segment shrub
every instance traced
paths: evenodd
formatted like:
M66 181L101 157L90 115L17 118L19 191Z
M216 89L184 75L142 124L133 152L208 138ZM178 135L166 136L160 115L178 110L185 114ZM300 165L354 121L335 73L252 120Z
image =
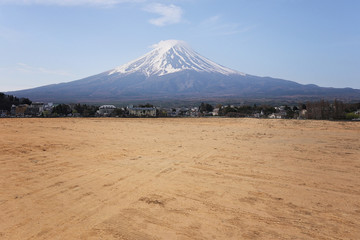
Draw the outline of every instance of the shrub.
M360 118L360 116L358 114L352 113L346 113L346 119L350 120L353 119Z

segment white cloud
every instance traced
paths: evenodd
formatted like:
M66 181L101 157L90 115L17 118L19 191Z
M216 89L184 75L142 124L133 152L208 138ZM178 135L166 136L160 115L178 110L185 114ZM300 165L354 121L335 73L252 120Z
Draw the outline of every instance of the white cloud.
M74 75L62 70L54 70L48 69L41 67L34 67L24 63L18 63L17 66L16 70L19 71L32 74L46 74L51 75L66 76L71 77Z
M0 4L22 5L48 5L69 6L79 6L83 5L94 6L113 6L122 3L143 2L147 0L0 0Z
M150 19L149 22L154 25L159 26L163 26L178 23L181 21L183 12L181 8L172 4L170 5L164 5L159 3L155 3L147 6L144 10L153 13L161 15L157 18Z

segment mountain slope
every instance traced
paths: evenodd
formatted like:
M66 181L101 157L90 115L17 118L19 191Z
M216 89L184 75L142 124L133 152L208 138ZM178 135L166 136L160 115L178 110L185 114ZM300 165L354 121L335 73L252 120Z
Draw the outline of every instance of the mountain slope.
M338 98L349 99L360 98L360 90L351 89L322 88L315 85L303 85L290 81L265 77L259 77L242 73L222 66L200 55L191 49L185 42L173 40L159 42L153 46L153 50L141 57L135 60L109 71L105 72L79 80L66 83L56 84L25 90L10 93L20 97L27 97L37 101L72 102L96 102L140 100L155 99L159 100L208 98L259 98L290 97L295 96L299 97Z

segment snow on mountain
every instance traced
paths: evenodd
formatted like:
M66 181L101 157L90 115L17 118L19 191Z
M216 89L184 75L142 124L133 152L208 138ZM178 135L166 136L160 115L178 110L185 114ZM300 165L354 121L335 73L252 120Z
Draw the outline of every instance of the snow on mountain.
M161 41L157 44L153 45L153 50L141 57L135 60L116 68L109 72L109 76L116 73L120 74L141 73L148 77L151 76L161 76L185 70L194 70L198 72L220 73L226 75L239 74L245 76L245 74L225 67L218 64L200 55L191 49L185 42L177 40L168 40L164 41Z

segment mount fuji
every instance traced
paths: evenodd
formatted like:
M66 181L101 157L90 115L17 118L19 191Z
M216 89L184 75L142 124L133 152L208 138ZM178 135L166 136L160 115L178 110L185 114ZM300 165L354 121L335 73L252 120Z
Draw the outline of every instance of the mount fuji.
M200 55L190 48L185 42L176 40L166 40L155 44L150 52L139 58L116 68L99 74L82 79L65 83L55 84L24 90L8 92L19 97L26 97L35 101L56 102L96 102L170 100L231 99L263 99L286 98L309 99L319 98L360 99L360 90L348 88L324 88L312 84L304 85L291 81L267 77L260 77L247 74L222 66Z

